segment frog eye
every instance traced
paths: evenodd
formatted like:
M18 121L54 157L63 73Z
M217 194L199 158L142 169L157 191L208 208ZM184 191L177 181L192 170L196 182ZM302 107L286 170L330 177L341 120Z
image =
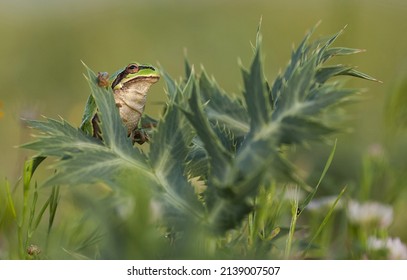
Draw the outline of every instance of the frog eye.
M129 66L128 64L127 71L129 73L136 73L140 70L139 69L138 65L134 64L130 64Z

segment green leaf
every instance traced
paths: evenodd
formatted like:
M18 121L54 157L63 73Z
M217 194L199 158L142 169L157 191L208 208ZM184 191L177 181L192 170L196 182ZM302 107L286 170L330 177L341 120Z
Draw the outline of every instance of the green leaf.
M315 80L316 64L316 57L315 56L307 60L303 66L298 66L293 72L290 78L283 85L281 89L278 97L275 102L275 109L272 115L274 121L278 121L285 117L285 116L298 114L297 113L296 109L300 108L301 104L305 99L309 91L310 91Z
M316 81L321 84L326 82L329 79L335 76L344 75L351 76L355 77L372 81L379 82L378 80L364 73L358 71L353 68L355 67L340 65L333 65L335 66L331 66L323 67L319 68L317 73L316 76Z
M330 66L320 67L317 72L316 75L316 82L322 84L329 80L331 78L335 76L341 75L345 75L353 68L349 66L339 65L333 65L335 66Z
M199 80L199 90L202 100L205 105L204 110L210 121L224 125L233 131L237 135L245 135L249 130L249 119L248 114L245 108L242 104L240 100L235 97L232 97L226 93L218 86L214 80L209 78L206 72L203 70Z
M199 98L196 86L192 85L192 90L191 97L189 101L190 111L184 111L188 119L194 127L208 154L210 165L210 180L216 185L220 184L221 185L225 184L226 177L232 156L230 153L222 144L218 139L216 134L205 115L201 103L199 103Z
M382 83L381 81L365 73L358 71L353 68L354 69L350 69L345 75L351 76L359 78L376 82Z
M268 122L271 114L271 108L267 98L268 94L266 87L266 81L264 80L264 76L262 67L261 58L260 46L261 42L261 37L258 33L257 40L255 50L254 58L249 71L242 68L243 79L244 85L244 91L243 93L246 103L248 114L250 118L250 126L253 131L260 129L264 124Z
M350 89L342 88L337 84L325 84L317 88L312 89L308 95L306 102L303 103L299 109L299 114L310 115L317 115L323 111L327 110L333 106L342 104L343 101L348 100L352 96L356 95L359 92L355 89Z
M189 147L194 135L192 131L189 123L179 108L185 106L188 98L191 94L192 89L194 82L194 74L193 70L183 91L177 91L173 97L175 102L168 104L166 113L160 121L151 143L149 157L150 162L156 176L158 185L161 190L161 194L158 198L165 209L164 214L166 217L171 216L171 221L179 226L184 226L188 224L187 221L195 223L201 219L203 209L200 203L193 187L187 177L185 162L189 152ZM172 85L172 80L168 82Z
M89 95L85 108L85 109L80 127L80 129L90 136L92 136L94 131L93 130L92 120L95 115L97 111L97 108L93 95Z
M107 148L101 149L97 149L94 147L88 147L85 151L76 153L69 158L61 160L54 165L58 170L55 176L51 177L46 183L47 185L66 184L72 185L83 184L89 184L102 181L113 187L117 186L120 179L127 172L135 174L138 172L147 177L150 172L147 165L143 162L135 159L123 158L122 156Z
M45 121L39 121L33 120L27 121L27 125L43 133L37 136L37 140L23 145L22 147L38 151L42 157L53 156L61 158L68 157L75 153L85 149L89 146L93 147L98 150L102 148L101 142L95 138L89 136L80 130L63 120L46 119Z
M318 56L318 64L320 64L324 62L324 57L326 57L325 53L327 50L345 30L346 26L345 27L335 34L331 36L324 40L325 39L317 40L318 41L314 42L314 45L317 45L316 50L317 48Z
M206 151L202 142L198 137L194 137L190 146L188 155L186 159L186 163L187 173L192 177L198 177L202 180L207 180L209 175L209 160Z
M281 144L303 144L307 141L313 141L322 140L324 136L331 134L336 130L327 126L320 122L319 120L296 115L298 116L288 116L282 119L280 123L279 131L279 135L278 139Z
M341 47L334 47L326 50L321 57L321 62L324 62L331 58L335 56L343 56L355 54L360 53L366 51L362 49L347 48Z
M176 83L167 72L162 69L161 68L160 73L161 75L164 79L166 83L167 87L166 93L167 93L168 98L172 101L173 101L178 91L178 87Z

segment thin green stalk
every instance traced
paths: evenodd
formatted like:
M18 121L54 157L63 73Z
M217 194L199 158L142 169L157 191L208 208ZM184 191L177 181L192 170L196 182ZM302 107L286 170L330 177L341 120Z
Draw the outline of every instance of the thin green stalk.
M284 254L285 259L289 259L290 255L291 255L291 251L296 224L298 216L297 214L299 203L298 194L298 190L296 187L295 195L294 199L291 202L291 211L292 217L289 230L288 237L286 241L285 253Z
M10 186L8 180L6 180L5 185L6 188L7 202L9 206L12 213L14 219L18 218L17 217L15 208L13 200L11 195Z
M49 236L54 220L55 216L59 201L59 186L54 186L56 187L53 187L51 195L49 201L50 199L50 206L49 210L50 212L48 228L48 234Z
M258 230L255 224L256 215L256 211L253 211L253 212L249 214L247 219L248 227L248 246L251 247L253 246L256 235L256 234Z
M327 161L325 165L322 173L316 186L313 191L309 194L301 205L298 211L297 215L299 216L315 195L317 191L331 164L336 150L337 143L337 139L335 139L335 142Z
M40 222L45 211L49 205L51 200L51 197L49 197L40 210L36 218L34 224L34 229L33 227L34 231L38 226Z
M316 232L308 244L303 253L304 258L306 254L312 245L314 241L319 235L322 231L325 226L328 222L328 221L332 214L334 209L341 198L345 192L347 188L347 186L345 186L341 191L340 193L330 208L327 214L318 228Z
M25 247L26 249L28 245L27 241L28 243L27 237L24 241L24 226L26 222L28 207L29 192L32 173L33 162L34 161L30 160L24 163L23 184L23 205L21 221L17 222L18 226L18 236L19 250L19 254L21 259L25 258Z
M32 227L34 219L36 207L37 202L38 198L37 183L35 183L35 185L33 197L32 204L31 204L29 220L27 230L27 244L29 243L29 239L30 240L35 229L35 228Z

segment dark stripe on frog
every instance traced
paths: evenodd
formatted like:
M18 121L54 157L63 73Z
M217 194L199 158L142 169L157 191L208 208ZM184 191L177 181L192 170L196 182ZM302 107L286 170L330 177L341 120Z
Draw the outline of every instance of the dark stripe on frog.
M150 69L154 71L155 71L155 68L151 66L139 65L139 69Z
M126 69L124 70L120 73L117 76L113 82L111 86L112 89L114 89L114 88L123 78L127 73L126 74Z

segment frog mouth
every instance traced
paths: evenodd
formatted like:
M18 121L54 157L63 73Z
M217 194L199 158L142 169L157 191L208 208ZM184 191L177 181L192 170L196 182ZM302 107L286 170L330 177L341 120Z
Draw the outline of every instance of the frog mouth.
M143 76L135 77L132 79L127 81L125 84L128 85L133 83L142 81L151 83L152 84L158 82L158 81L160 78L160 76L156 75L152 75L148 76Z
M141 92L147 92L151 85L152 85L157 82L160 78L160 76L156 75L146 75L148 76L143 76L135 77L130 80L127 81L121 85L120 89L126 91L134 89L136 91L140 93Z

